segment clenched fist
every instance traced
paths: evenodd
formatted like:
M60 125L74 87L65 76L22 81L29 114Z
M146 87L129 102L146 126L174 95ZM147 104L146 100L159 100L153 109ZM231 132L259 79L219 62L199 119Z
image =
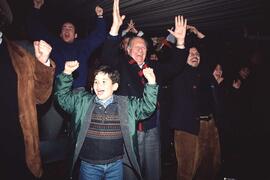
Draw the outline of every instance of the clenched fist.
M145 68L144 70L143 68L143 73L148 82L148 84L156 84L156 78L152 68Z
M41 63L46 64L52 49L52 47L46 42L42 40L38 41L34 41L33 46L34 44L35 55L36 57Z
M98 16L102 16L103 14L103 10L100 6L96 6L95 11L97 15Z
M34 8L39 9L43 6L44 2L44 0L33 0L34 6Z
M72 72L76 70L79 66L79 62L76 60L74 61L67 61L65 62L65 66L64 73L69 75L73 73Z

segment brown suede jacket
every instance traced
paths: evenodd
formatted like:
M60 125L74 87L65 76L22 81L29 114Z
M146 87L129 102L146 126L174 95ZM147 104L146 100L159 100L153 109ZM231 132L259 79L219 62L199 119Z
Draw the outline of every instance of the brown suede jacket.
M18 99L19 117L20 123L24 137L25 149L26 162L28 167L35 177L41 177L43 171L42 168L39 145L39 137L37 115L36 104L40 104L45 102L51 94L54 77L55 68L55 64L51 60L51 66L49 67L44 65L32 56L32 55L22 48L14 43L5 39L7 44L9 53L12 60L12 63L17 75L18 83Z

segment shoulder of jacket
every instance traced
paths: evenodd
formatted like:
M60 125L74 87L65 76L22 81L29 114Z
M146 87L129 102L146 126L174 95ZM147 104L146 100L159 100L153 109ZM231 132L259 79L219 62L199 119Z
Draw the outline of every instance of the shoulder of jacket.
M29 54L30 55L27 51L15 42L7 40L8 41L6 41L9 48L9 51L10 49L12 53L15 53L22 57Z

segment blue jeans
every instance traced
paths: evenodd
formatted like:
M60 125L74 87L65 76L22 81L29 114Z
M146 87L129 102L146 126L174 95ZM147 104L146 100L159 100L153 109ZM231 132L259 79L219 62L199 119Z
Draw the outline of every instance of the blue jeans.
M87 162L83 161L81 161L80 171L79 180L123 180L123 162L122 160L118 160L112 163L101 165L91 164Z
M145 132L143 131L137 131L138 139L138 146L139 150L140 162L143 179L148 180L159 180L160 178L161 171L160 146L159 129L160 128L157 127L150 129Z

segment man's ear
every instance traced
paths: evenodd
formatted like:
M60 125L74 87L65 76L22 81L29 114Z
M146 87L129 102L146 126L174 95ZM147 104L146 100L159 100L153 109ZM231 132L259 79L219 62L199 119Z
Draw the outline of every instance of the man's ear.
M114 83L113 86L113 91L116 91L118 89L119 85L118 83Z
M75 38L75 40L78 36L78 35L76 32L74 36Z
M127 48L128 55L129 54L130 54L131 49L129 45Z

